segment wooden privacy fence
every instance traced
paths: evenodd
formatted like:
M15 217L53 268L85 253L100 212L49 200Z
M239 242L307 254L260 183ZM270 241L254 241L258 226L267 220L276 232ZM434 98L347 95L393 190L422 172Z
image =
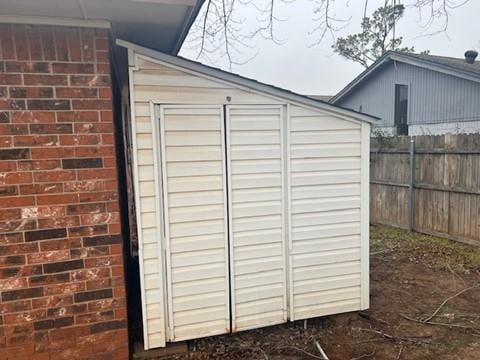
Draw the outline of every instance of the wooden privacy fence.
M371 145L370 175L371 187L370 206L371 222L385 224L408 229L432 235L444 237L480 246L480 134L451 134L440 136L425 136L409 137L405 136L372 138Z

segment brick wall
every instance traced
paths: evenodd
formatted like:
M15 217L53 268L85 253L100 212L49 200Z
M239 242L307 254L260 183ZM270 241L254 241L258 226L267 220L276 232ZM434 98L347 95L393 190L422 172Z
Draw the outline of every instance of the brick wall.
M118 197L107 31L94 29L0 24L0 341L0 359L77 359L120 359L128 357L126 309Z

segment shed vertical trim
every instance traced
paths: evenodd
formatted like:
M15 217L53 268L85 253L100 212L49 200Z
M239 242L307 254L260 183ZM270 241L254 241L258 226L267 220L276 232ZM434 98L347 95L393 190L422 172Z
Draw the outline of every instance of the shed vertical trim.
M150 348L148 332L148 324L146 310L145 288L144 279L145 278L143 261L144 257L143 250L143 233L140 203L138 166L137 145L136 120L135 105L135 94L133 76L133 71L138 70L135 66L135 57L132 49L128 49L129 73L129 88L130 102L131 124L132 156L132 172L134 188L135 208L137 226L138 248L139 269L140 277L141 296L142 316L142 321L144 337L144 347L146 351Z
M291 146L290 142L291 130L290 128L291 124L291 116L290 114L291 108L290 104L286 104L286 132L285 137L287 172L286 171L287 201L287 219L288 235L286 248L288 255L287 259L288 271L288 283L289 305L289 320L295 321L293 286L293 261L292 254L293 250L292 233L292 207L291 200L292 196L291 185Z
M230 308L230 318L231 330L233 333L236 329L236 321L235 283L234 249L233 242L233 214L232 185L231 159L230 118L230 107L225 105L225 115L224 119L225 127L225 149L224 153L226 152L226 175L223 171L224 183L226 183L226 189L225 196L228 200L225 207L225 219L228 219L228 238L229 240L226 245L226 249L228 249L229 259L229 269L226 270L227 277L229 273L229 276L226 283L230 285L230 291L225 293L230 293L230 299L227 299L227 304L229 300Z
M169 218L168 189L168 183L166 167L165 135L164 122L164 107L160 105L160 141L161 163L162 169L161 173L163 186L162 185L163 193L163 207L167 210L163 212L164 216L165 246L166 269L172 269L171 268L170 234L169 224L170 224ZM168 334L169 340L175 339L174 338L173 309L172 286L171 271L170 270L166 271L167 288L166 286L167 300L168 324Z
M225 111L225 106L220 106L222 119L221 124L222 152L222 159L223 167L222 176L223 180L224 222L224 231L225 245L224 249L225 253L225 285L226 287L230 286L230 291L225 290L226 298L226 319L230 319L229 328L229 332L233 331L233 326L235 317L234 300L234 293L231 281L234 272L232 264L233 262L233 253L232 246L229 246L231 239L230 235L232 230L232 220L231 201L230 166L228 159L230 156L230 148L228 144L229 140L229 131L227 130L229 126L228 117L228 107Z
M161 155L160 151L161 147L160 138L160 128L159 126L160 118L157 114L157 110L154 103L150 101L150 108L152 132L152 144L153 152L154 172L157 176L154 176L155 185L156 211L157 230L159 235L157 250L158 257L160 264L158 268L158 275L159 285L162 295L159 301L159 305L163 311L163 315L160 319L160 326L163 330L164 334L166 333L166 324L165 317L167 313L165 307L165 298L166 291L165 284L166 280L165 267L165 261L164 257L165 251L165 246L164 242L165 238L164 233L162 204L164 200L162 194L162 179L160 174L164 172L161 169ZM163 346L165 346L165 335L162 340Z
M361 130L361 308L365 309L369 308L370 297L369 288L369 260L370 256L369 249L369 204L370 200L369 195L369 178L370 144L370 125L366 123L362 123Z
M284 293L283 298L284 321L287 321L288 317L288 302L287 298L288 294L287 285L288 287L289 270L287 266L287 250L285 245L287 237L286 230L287 232L287 214L285 213L286 207L285 191L287 182L286 178L287 174L285 167L286 164L285 143L286 123L288 122L284 108L283 104L280 108L280 133L281 155L281 172L282 184L281 182L282 190L281 204L282 212L282 253L284 274L283 279L283 289Z

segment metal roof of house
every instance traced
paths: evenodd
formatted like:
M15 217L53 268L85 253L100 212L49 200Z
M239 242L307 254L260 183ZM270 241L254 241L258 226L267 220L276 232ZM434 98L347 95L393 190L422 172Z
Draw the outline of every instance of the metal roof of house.
M101 27L111 27L116 36L172 54L177 54L186 36L202 5L205 0L0 0L0 23L14 23Z
M454 76L477 82L480 82L480 61L476 61L472 64L467 63L464 58L458 58L439 56L427 54L416 54L390 51L385 54L348 84L329 101L334 104L351 92L355 88L365 80L387 65L394 61L405 63Z
M218 79L254 91L275 97L285 99L292 102L331 112L340 116L347 116L354 119L371 123L375 123L379 118L352 110L307 96L296 93L273 85L260 82L250 78L226 71L178 56L173 56L148 48L122 40L116 39L117 45L127 48L138 54L158 60L168 65L176 66L214 79Z

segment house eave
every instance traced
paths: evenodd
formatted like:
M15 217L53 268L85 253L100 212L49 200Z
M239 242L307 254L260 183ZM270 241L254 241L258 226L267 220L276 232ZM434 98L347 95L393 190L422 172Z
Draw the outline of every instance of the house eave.
M453 76L476 82L480 82L480 76L444 65L421 59L409 57L408 54L392 53L391 52L384 55L347 85L328 102L333 104L337 103L352 91L362 82L369 77L384 65L391 61L395 61L404 63Z

